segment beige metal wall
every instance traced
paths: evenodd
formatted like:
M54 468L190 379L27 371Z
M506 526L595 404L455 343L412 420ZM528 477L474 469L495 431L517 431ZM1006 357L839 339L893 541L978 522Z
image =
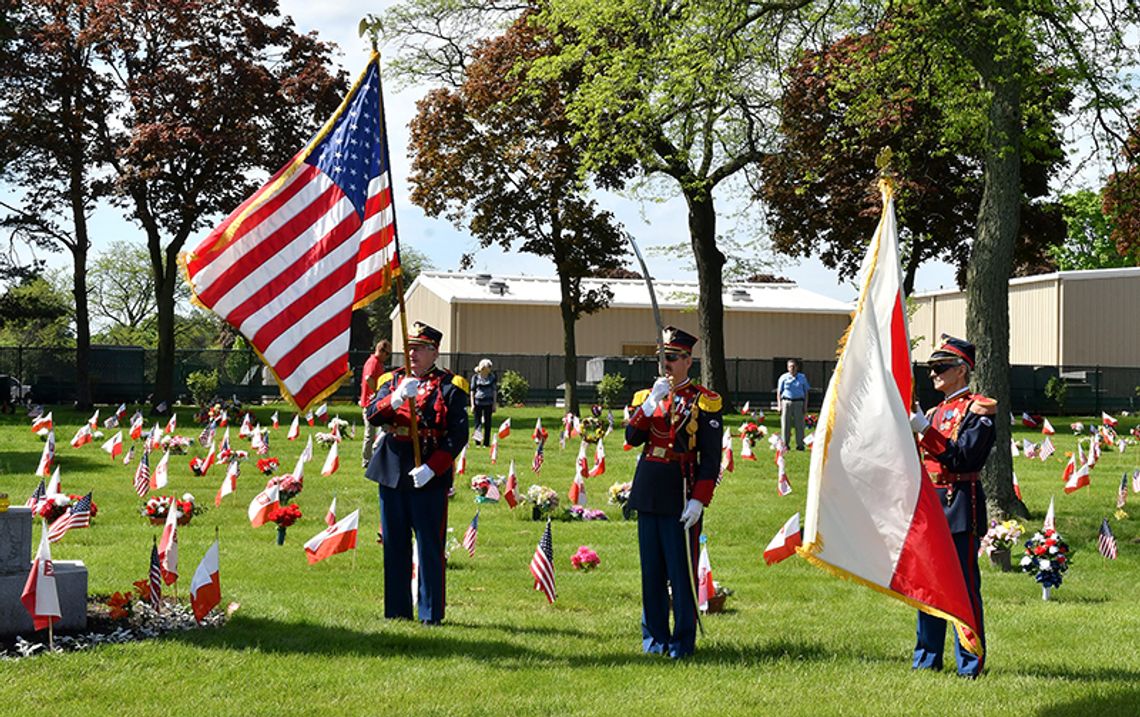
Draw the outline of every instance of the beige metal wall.
M807 360L834 359L838 341L850 320L847 315L740 312L730 312L725 315L726 353L728 357L766 357L798 356ZM446 350L480 353L563 354L562 320L557 307L502 304L463 304L456 311L456 343ZM621 355L624 345L653 345L655 326L651 309L612 308L580 319L576 326L577 351L581 356ZM663 321L696 335L700 334L695 311L663 310ZM698 343L696 356L702 355Z
M453 312L449 304L434 293L419 288L405 299L409 331L414 322L420 321L440 330L444 334L440 349L441 353L455 351L455 330ZM394 353L403 353L403 338L401 334L399 318L393 319L393 333L392 340Z
M1091 280L1063 281L1062 364L1070 365L1133 366L1140 364L1140 332L1136 328L1136 312L1140 305L1140 278L1125 277Z
M918 339L912 353L916 360L924 360L941 343L940 338L943 333L959 337L966 337L966 299L963 293L954 293L914 298L917 307L909 322L909 332L912 340Z

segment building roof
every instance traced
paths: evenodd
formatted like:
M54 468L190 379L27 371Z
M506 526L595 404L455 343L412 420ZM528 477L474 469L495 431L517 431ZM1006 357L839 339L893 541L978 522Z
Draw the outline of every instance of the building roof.
M449 303L503 303L557 306L560 302L560 281L553 277L507 276L451 272L422 272L408 289L409 294L421 285ZM853 305L802 288L793 283L733 283L725 283L723 298L725 310L779 313L849 314ZM610 287L614 296L608 305L612 308L648 308L651 304L646 283L641 279L587 279L582 282L586 289L604 285ZM699 291L697 281L653 281L659 306L664 309L684 309L696 306Z
M1054 282L1059 279L1063 282L1072 281L1098 280L1120 278L1135 278L1140 279L1140 267L1123 267L1106 269L1061 271L1022 277L1016 277L1009 280L1009 286L1017 286L1037 283ZM924 298L936 296L943 296L964 293L962 289L951 288L914 293L913 298Z

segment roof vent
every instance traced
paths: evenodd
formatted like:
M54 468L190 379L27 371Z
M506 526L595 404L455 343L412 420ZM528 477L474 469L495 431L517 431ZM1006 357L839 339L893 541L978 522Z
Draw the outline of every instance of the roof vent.
M731 299L735 301L752 301L750 293L744 289L734 289L731 293Z
M508 285L502 281L489 282L488 287L491 292L501 296L506 294L508 290Z
M482 273L475 276L475 282L477 285L484 286L491 282L492 276L491 274Z

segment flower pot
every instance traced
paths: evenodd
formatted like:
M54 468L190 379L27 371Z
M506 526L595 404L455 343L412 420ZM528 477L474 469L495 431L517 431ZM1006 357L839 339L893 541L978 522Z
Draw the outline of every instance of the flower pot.
M152 525L163 525L166 521L165 517L149 517L149 520Z
M537 506L532 506L532 520L538 521L542 520L542 513L541 509Z
M1011 552L1008 550L993 550L989 556L992 564L1001 568L1002 572L1011 572L1013 568L1011 564Z
M1042 600L1046 601L1050 600L1051 592L1051 587L1043 586L1042 589Z
M714 595L708 599L707 608L707 613L720 613L724 611L727 595Z
M284 526L277 526L276 542L278 546L284 545L286 534L287 528Z
M622 514L624 520L632 520L636 519L637 514L635 509L628 505L629 504L623 504L621 508Z
M185 526L190 522L192 518L192 514L184 514L179 516L176 522L180 526Z

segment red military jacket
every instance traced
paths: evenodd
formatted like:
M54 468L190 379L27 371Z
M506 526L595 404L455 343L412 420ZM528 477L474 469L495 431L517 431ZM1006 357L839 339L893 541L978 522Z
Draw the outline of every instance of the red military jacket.
M979 481L979 472L984 465L995 441L996 400L964 390L946 399L926 415L932 425L924 431L919 439L924 469L937 488L952 532L983 531L986 524L985 499Z

